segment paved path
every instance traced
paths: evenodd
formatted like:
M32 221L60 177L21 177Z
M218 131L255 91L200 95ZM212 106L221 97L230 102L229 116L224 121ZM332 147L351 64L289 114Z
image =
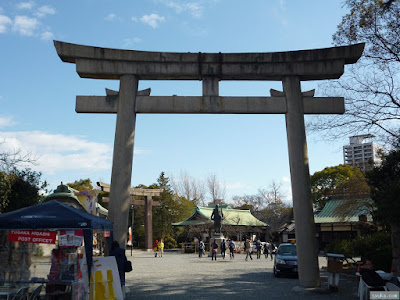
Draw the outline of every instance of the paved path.
M166 252L163 258L155 258L153 253L134 250L132 258L130 250L126 250L127 258L132 261L133 271L126 274L126 285L130 290L125 299L215 299L219 298L228 299L250 299L254 298L261 299L357 299L357 283L355 277L345 276L340 276L339 293L327 293L327 273L321 270L321 289L310 291L297 291L291 289L299 285L298 278L275 278L272 273L272 263L269 258L258 260L253 257L252 261L245 261L245 254L237 254L232 261L228 257L224 260L218 256L218 261L212 261L207 256L200 259L194 254L185 254L174 252ZM320 267L326 264L326 258L320 257Z

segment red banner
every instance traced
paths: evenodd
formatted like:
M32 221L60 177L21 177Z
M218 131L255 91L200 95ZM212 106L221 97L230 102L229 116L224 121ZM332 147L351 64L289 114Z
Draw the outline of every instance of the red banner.
M47 231L27 230L10 230L8 236L8 240L11 241L19 242L36 243L55 244L57 233L56 231Z

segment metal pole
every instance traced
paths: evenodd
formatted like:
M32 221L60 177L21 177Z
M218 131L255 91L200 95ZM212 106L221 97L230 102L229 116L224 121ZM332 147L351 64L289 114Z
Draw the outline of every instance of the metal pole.
M135 208L133 204L131 207L132 212L132 216L131 221L132 219L131 226L131 257L133 254L133 233L134 217L134 208Z

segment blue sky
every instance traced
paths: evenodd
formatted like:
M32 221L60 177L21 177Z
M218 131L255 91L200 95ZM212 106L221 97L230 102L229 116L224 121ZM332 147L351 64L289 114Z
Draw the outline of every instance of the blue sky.
M52 190L60 183L89 178L94 182L99 181L110 182L113 145L115 129L115 115L87 114L75 114L75 95L105 95L105 88L118 89L118 81L85 79L79 78L73 64L64 63L58 58L52 40L103 47L150 51L195 52L270 52L331 47L332 36L346 11L342 0L320 1L259 0L253 1L223 0L167 0L117 1L105 0L37 1L4 1L0 2L0 142L0 152L20 149L37 157L37 165L32 168L43 173L42 179L48 181ZM183 170L199 181L211 174L215 174L226 186L226 201L235 195L255 194L259 188L268 188L272 181L280 183L287 200L291 199L286 133L284 115L150 115L138 114L136 122L135 151L131 186L139 184L151 185L163 170L169 176L178 177ZM326 167L343 163L342 146L348 142L348 136L334 142L323 141L317 134L307 135L311 174ZM201 95L201 81L140 81L139 89L152 88L152 95ZM220 95L225 96L269 96L269 88L282 89L281 82L220 82ZM319 82L302 83L303 90L318 88Z

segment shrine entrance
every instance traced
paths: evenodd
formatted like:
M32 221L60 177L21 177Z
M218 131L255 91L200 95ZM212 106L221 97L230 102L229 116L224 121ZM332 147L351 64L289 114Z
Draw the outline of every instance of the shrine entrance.
M136 113L231 114L285 114L295 223L297 240L299 279L301 287L315 287L320 285L314 218L312 206L307 146L304 121L304 114L344 114L344 99L336 97L315 97L313 92L302 92L300 82L310 80L338 79L343 74L345 65L356 63L362 54L365 44L309 50L267 53L181 53L136 51L94 47L54 41L55 48L62 61L76 64L77 73L83 78L120 80L119 92L108 91L106 96L76 96L76 113L117 113L112 172L111 178L109 216L114 223L114 237L121 245L125 245L129 211ZM149 96L148 91L138 92L138 80L201 80L203 85L202 96L193 97L179 96ZM271 90L271 97L219 97L219 84L221 80L251 80L282 81L283 92Z
M160 196L164 189L150 189L130 188L130 205L145 206L145 249L149 251L153 249L153 241L152 218L152 206L160 206L160 203L157 201L153 201L151 197L155 197ZM110 185L102 182L97 182L97 184L101 189L101 191L106 192L110 192ZM134 197L139 196L144 196L146 200L139 200ZM103 197L102 200L104 202L109 202L109 197Z

